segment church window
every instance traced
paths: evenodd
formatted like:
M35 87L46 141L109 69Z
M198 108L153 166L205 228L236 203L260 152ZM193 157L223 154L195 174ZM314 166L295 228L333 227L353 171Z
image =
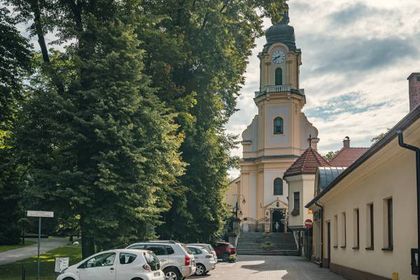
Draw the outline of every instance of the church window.
M277 68L275 71L275 85L280 85L284 84L282 82L283 75L282 73L282 69L281 68Z
M276 134L283 134L283 119L280 117L276 117L274 120L274 128L273 133Z
M274 195L283 195L283 180L280 178L276 178L274 181Z

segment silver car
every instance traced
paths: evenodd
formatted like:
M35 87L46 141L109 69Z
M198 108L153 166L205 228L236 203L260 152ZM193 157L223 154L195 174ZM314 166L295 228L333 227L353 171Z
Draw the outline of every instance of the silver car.
M199 276L203 276L205 275L211 270L215 269L216 263L212 254L205 249L199 246L193 246L189 245L188 248L194 255L196 259L196 264L197 268L195 274Z
M212 245L204 243L190 243L186 245L189 246L198 246L203 248L213 255L214 259L217 264L218 260L216 252L212 246Z
M178 242L172 241L160 241L156 241L140 242L132 244L127 247L129 249L142 249L151 251L155 253L159 259L161 263L161 269L164 273L167 280L181 280L194 274L196 270L196 264L194 255L190 252L184 244Z

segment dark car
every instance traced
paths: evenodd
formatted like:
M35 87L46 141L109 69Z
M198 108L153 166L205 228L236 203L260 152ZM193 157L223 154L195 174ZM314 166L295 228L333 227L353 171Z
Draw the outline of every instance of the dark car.
M228 261L230 256L235 255L236 255L236 248L231 244L227 242L217 242L214 247L214 249L216 252L218 259L223 259L223 261Z

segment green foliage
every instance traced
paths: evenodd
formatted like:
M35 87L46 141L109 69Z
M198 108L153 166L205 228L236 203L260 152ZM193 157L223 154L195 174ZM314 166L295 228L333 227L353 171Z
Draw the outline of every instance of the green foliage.
M235 137L226 134L224 127L230 116L235 112L236 100L240 89L244 82L243 75L256 37L262 35L262 19L256 9L261 9L267 15L278 11L284 1L278 1L281 5L275 9L271 1L203 1L189 0L180 2L172 0L144 2L144 13L155 20L149 25L141 25L137 32L143 40L146 52L145 69L152 79L152 84L158 88L158 96L176 112L180 112L177 120L186 136L182 146L182 156L184 161L188 163L185 175L180 178L179 192L172 198L173 204L171 209L164 217L164 224L157 230L162 238L173 238L186 241L210 241L218 238L226 215L223 203L223 196L227 183L227 170L235 161L230 158L229 151L233 146Z
M330 151L323 157L328 161L329 161L333 159L337 154L339 151Z
M228 155L237 138L227 134L224 128L229 118L235 111L237 95L244 82L244 72L256 38L262 34L262 14L277 18L283 8L283 1L251 0L240 1L206 0L167 1L113 0L81 1L35 0L8 0L17 10L19 18L34 24L30 27L32 35L37 37L41 51L34 60L34 73L31 77L31 87L14 131L16 138L14 142L17 164L22 167L18 177L22 190L23 204L47 210L55 210L59 229L65 232L81 231L84 257L97 250L123 245L134 240L153 238L157 232L160 237L191 241L210 241L218 238L226 216L223 201L224 192L227 185L227 171L236 161ZM48 50L44 36L53 29L58 38L57 43L67 46L61 51Z
M15 26L16 22L11 18L10 14L6 8L0 8L0 160L0 194L2 201L0 205L0 244L15 244L19 243L20 233L20 229L17 223L22 213L20 201L21 199L21 188L19 184L22 168L15 162L15 153L10 142L14 136L12 132L16 116L19 109L19 105L24 99L24 91L23 80L25 76L30 70L30 60L31 54L30 47L27 40L21 36Z
M156 97L147 77L143 73L143 53L133 28L138 24L137 14L129 9L130 0L123 3L103 0L75 11L71 18L81 18L82 29L72 34L79 23L74 21L73 28L64 26L61 35L63 39L76 40L77 44L70 45L64 53L55 53L51 56L48 71L41 65L33 81L34 95L24 107L25 114L21 114L16 144L20 153L20 159L28 168L27 175L30 179L25 190L25 197L31 197L39 207L56 210L59 220L70 221L77 216L80 225L84 256L91 254L96 250L120 246L134 240L153 237L160 213L169 207L166 199L177 176L182 174L183 165L178 152L182 137L177 131L178 126L173 122L174 115L168 112L163 103ZM66 77L62 81L63 91L54 86L55 82L51 75ZM70 13L64 5L55 7L63 9L63 14Z

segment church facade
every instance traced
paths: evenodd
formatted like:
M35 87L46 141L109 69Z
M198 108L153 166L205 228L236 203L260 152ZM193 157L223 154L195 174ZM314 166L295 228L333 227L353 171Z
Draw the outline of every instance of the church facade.
M258 56L260 60L260 88L255 94L254 101L258 109L258 113L247 128L242 134L243 157L240 162L240 176L231 183L227 195L227 201L236 212L237 217L241 220L241 231L248 231L283 232L287 230L288 202L288 187L287 182L283 180L284 173L293 163L308 147L308 136L312 139L312 147L316 149L318 131L308 120L302 110L306 102L304 90L300 86L301 49L296 48L294 29L289 23L288 11L281 21L272 25L266 32L267 42Z

